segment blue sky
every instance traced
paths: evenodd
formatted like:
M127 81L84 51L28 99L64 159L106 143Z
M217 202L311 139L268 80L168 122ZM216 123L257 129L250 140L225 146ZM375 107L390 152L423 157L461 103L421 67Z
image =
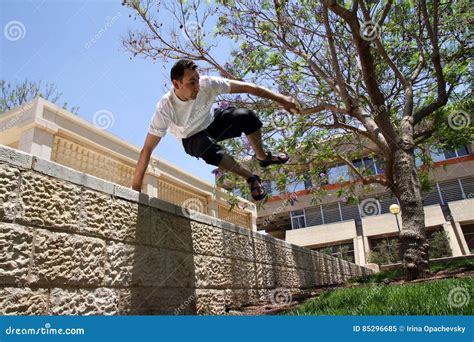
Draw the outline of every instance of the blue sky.
M129 18L130 10L122 6L120 0L0 0L0 17L2 32L0 47L0 68L1 78L15 84L26 79L47 83L54 82L63 94L60 104L65 101L71 106L80 106L79 116L92 123L96 111L106 110L113 114L114 122L108 131L133 144L141 147L145 138L150 120L157 102L170 84L168 80L170 63L166 64L137 57L130 60L130 55L122 46L121 39L131 29L142 27L139 22ZM174 137L169 134L161 141L154 154L177 165L187 171L210 182L215 182L211 172L214 167L187 155ZM5 27L13 21L19 22L25 28L19 27L25 37L13 41L6 38ZM91 40L106 28L96 41ZM221 55L218 59L225 59L225 55Z

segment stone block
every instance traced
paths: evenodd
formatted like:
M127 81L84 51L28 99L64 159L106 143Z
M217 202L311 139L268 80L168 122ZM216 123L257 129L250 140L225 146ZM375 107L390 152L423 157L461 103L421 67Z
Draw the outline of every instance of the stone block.
M0 315L48 315L48 303L49 293L47 289L24 287L4 287L0 289Z
M114 242L108 242L107 245L105 263L105 277L104 282L105 286L123 287L130 286L164 286L166 277L166 259L164 251L158 248L140 245L131 245Z
M24 284L28 282L28 271L32 252L33 232L32 230L15 224L4 223L0 223L0 284Z
M79 211L81 196L81 188L72 184L46 176L31 172L27 172L22 175L20 191L20 198L21 214L17 221L24 224L47 227L64 228L74 231L78 231Z
M119 299L118 290L109 288L71 289L73 288L52 288L50 296L50 310L52 315L117 315L119 312Z
M193 252L197 254L215 256L221 257L224 256L224 252L223 233L220 229L213 227L204 224L191 221L191 231L193 247Z
M75 285L100 286L104 276L104 264L105 242L99 239L71 234L52 232L42 229L37 229L35 236L33 259L31 267L31 281L35 283L49 285Z
M21 215L22 208L18 193L19 191L19 184L20 170L7 164L0 164L0 221L14 221L17 216Z

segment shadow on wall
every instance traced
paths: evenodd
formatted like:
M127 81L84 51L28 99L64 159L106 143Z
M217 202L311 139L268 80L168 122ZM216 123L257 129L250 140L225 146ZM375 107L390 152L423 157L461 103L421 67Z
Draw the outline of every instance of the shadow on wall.
M173 215L153 207L139 204L136 225L136 245L129 251L123 249L124 255L128 254L133 259L129 282L126 288L121 291L122 314L141 315L184 315L196 314L195 278L191 229L191 221L185 218ZM160 200L151 198L151 202Z

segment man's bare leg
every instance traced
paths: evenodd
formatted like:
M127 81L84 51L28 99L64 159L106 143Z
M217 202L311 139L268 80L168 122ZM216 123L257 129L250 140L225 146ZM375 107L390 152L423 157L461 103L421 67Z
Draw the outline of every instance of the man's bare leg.
M254 177L253 178L254 174L250 171L240 166L233 158L226 154L225 153L219 165L219 167L223 169L234 173L241 176L249 183L251 190L251 194L254 199L259 200L262 198L257 198L254 196L262 196L266 193L263 187L258 178ZM250 177L252 177L251 182L248 181Z
M231 172L241 176L242 177L246 180L254 174L252 172L240 166L233 158L226 154L225 153L219 165L219 167L223 169Z
M261 129L258 129L258 130L250 134L246 135L249 141L249 142L253 149L256 154L257 159L263 160L267 157L262 144L262 134Z

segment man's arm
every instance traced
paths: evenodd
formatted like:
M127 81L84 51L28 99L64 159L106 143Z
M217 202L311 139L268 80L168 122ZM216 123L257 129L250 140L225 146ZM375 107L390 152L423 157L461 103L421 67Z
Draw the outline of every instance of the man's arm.
M295 113L299 111L298 105L295 99L289 96L285 96L281 94L276 93L266 88L257 85L252 83L245 82L234 80L230 80L231 89L229 93L247 93L264 98L272 100L279 103L287 110L291 112Z
M147 169L149 163L150 157L153 151L161 140L161 137L156 136L148 133L143 147L140 154L135 171L134 177L132 183L132 189L137 191L141 191L142 184L144 175Z

